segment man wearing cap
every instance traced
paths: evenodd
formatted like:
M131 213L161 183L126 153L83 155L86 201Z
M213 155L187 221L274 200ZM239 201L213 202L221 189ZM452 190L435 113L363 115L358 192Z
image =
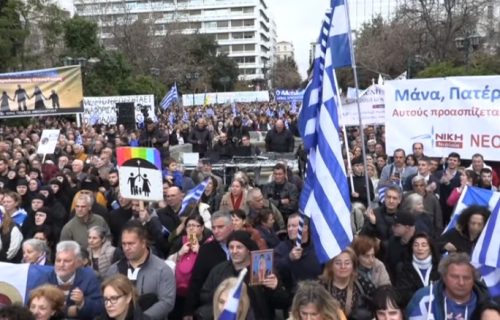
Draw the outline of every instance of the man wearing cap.
M357 157L351 160L352 166L352 180L348 177L348 182L350 185L351 195L350 193L351 202L361 202L366 208L368 205L368 198L367 194L366 181L364 173L364 165L362 157ZM374 188L371 179L368 179L369 185L370 195L370 199L374 199Z
M241 230L232 232L227 239L231 260L220 263L211 270L203 286L200 294L202 305L198 310L200 315L209 314L213 314L212 310L213 302L213 295L219 284L224 280L231 277L238 277L240 271L245 268L249 268L248 272L244 279L245 283L249 285L250 273L252 272L251 263L251 251L259 250L256 244L251 238L251 236L248 232ZM284 304L288 295L285 290L280 284L276 275L272 273L266 276L262 284L247 287L249 291L250 305L252 309L255 319L274 319L274 308Z
M411 214L407 212L399 212L395 215L393 226L392 224L393 235L388 241L386 256L384 261L391 279L394 284L394 279L404 262L411 261L411 249L409 246L410 241L415 234L415 217Z
M65 224L61 232L60 241L67 240L74 240L83 248L87 248L88 244L88 229L94 226L101 226L107 230L109 229L107 224L103 217L95 214L91 211L93 199L86 194L77 195L75 209L75 216Z

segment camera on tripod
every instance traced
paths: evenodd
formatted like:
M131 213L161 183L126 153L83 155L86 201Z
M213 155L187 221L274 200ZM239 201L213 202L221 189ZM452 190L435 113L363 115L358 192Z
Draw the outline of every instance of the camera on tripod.
M139 104L138 106L144 118L144 122L145 121L149 118L149 112L150 106L148 105L143 105Z

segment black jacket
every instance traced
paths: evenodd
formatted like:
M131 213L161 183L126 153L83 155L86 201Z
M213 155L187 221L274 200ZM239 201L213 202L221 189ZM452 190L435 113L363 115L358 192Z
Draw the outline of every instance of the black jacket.
M287 153L292 153L294 150L294 138L292 134L289 130L285 129L281 132L278 133L274 127L272 130L268 131L265 140L266 151L272 152Z
M279 281L277 288L273 290L262 285L249 286L250 272L249 270L244 280L247 285L250 302L251 307L256 319L260 319L264 320L269 319L274 319L274 309L287 307L288 299L288 293ZM213 302L213 294L220 283L224 280L231 277L238 277L239 272L235 270L233 264L229 261L224 261L213 268L203 286L200 293L202 305L203 307L199 309L212 310ZM202 313L206 315L206 311Z
M401 299L401 305L407 305L416 291L424 286L424 285L416 270L413 266L411 261L407 261L409 262L404 263L401 268L396 277L395 286L397 292ZM437 264L433 264L432 267L430 277L430 282L440 280L440 276L437 269Z
M188 142L192 144L192 152L197 152L203 154L208 151L211 147L211 135L208 129L206 128L201 129L197 126L195 126L191 131L189 135Z

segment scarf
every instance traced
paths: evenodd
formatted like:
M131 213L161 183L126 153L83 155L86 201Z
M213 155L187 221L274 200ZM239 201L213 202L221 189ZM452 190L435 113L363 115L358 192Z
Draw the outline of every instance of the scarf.
M412 264L414 268L419 276L423 284L423 286L428 286L429 284L430 276L432 268L432 255L430 255L426 258L422 260L418 259L414 254Z

